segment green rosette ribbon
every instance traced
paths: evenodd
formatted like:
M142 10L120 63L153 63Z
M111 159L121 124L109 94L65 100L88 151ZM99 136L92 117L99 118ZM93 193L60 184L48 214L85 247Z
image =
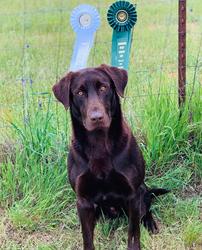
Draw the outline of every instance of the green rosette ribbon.
M107 14L107 18L109 25L113 28L112 45L112 52L111 65L114 66L128 70L129 64L130 53L132 40L133 28L137 21L137 17L136 6L127 1L118 1L114 3L110 6L110 7Z

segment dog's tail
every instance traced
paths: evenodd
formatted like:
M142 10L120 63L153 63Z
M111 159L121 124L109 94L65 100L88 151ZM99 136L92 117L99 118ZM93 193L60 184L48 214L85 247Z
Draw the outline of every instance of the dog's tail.
M166 194L170 192L171 190L160 188L153 188L148 190L149 193L151 198L153 198Z

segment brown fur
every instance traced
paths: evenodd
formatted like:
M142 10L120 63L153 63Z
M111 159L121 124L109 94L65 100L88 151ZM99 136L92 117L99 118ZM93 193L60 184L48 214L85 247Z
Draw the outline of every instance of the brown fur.
M149 230L154 231L157 229L150 210L151 201L153 196L144 183L145 171L145 163L142 154L132 133L122 115L119 96L123 97L128 78L125 70L105 65L95 68L88 68L74 73L70 72L52 88L56 97L66 108L70 108L73 132L72 141L68 158L68 165L69 181L77 196L77 207L82 229L84 248L86 250L94 250L93 233L96 221L101 213L111 218L125 214L129 217L128 240L128 249L133 250L140 250L140 222L142 221ZM162 190L161 194L166 193L166 190ZM158 190L153 190L154 194Z

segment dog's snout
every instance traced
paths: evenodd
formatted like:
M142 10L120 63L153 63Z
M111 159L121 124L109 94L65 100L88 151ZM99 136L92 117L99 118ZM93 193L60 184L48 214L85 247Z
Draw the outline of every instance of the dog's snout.
M92 122L101 122L103 120L104 116L104 114L100 111L92 111L90 115L90 118Z
M105 129L109 128L111 123L111 119L108 113L107 112L105 107L103 103L101 103L101 101L96 99L92 97L92 100L89 100L85 116L84 125L84 127L86 127L88 131L92 131Z

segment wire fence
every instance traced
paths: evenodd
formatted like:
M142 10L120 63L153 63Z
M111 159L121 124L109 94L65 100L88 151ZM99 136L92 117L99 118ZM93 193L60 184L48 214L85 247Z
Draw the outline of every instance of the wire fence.
M1 37L2 35L0 50L1 65L0 86L0 128L3 132L7 129L14 116L23 116L25 124L28 116L29 106L36 102L39 108L50 102L56 103L51 92L51 86L62 76L67 72L71 57L75 35L72 30L69 22L70 14L73 8L82 3L92 4L96 6L101 15L102 25L96 35L95 41L95 45L91 52L89 60L89 66L94 66L104 63L110 63L111 47L111 39L112 31L107 22L106 18L107 8L115 1L92 1L88 0L66 1L62 0L54 1L17 1L13 8L6 6L6 1L2 1L0 14L1 28ZM131 60L129 74L129 86L126 94L126 98L136 100L145 98L151 94L147 89L152 86L152 96L168 95L178 100L178 89L177 85L178 71L178 1L174 0L155 0L150 3L146 0L132 1L137 4L138 22L135 27L131 55ZM200 0L195 1L188 1L187 12L187 78L186 83L191 90L187 97L190 98L195 94L195 86L200 84L202 80L202 53L201 49L202 43L202 35L201 28L202 24L201 7ZM167 87L166 92L162 85ZM137 106L141 109L141 105Z

